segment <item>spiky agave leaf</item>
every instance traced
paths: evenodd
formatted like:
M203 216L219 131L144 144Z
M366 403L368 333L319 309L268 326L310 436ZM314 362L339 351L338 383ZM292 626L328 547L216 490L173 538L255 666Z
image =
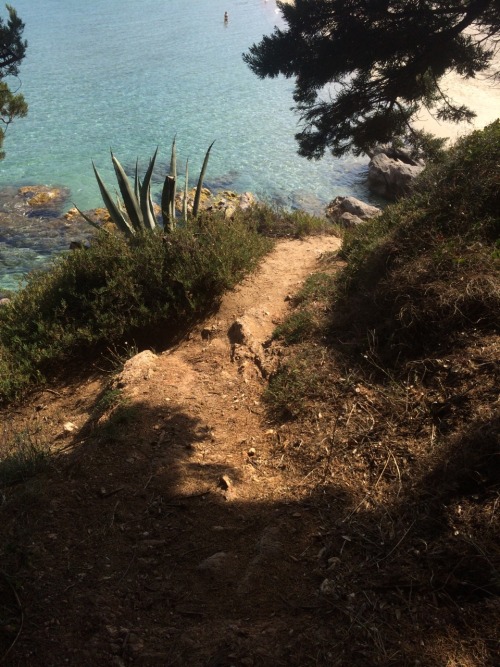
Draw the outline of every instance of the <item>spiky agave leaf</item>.
M107 189L94 163L92 163L94 171L99 187L103 201L109 213L112 220L123 233L128 236L133 236L135 233L134 229L129 222L124 216L120 209L114 201Z
M156 217L153 201L150 195L149 198L149 209L152 219L156 221ZM156 223L155 221L155 225L156 227Z
M182 214L184 223L187 223L188 211L188 205L187 207L188 199L188 158L186 161L185 178L184 191L183 195L182 208Z
M140 187L140 203L145 229L154 230L157 226L156 218L152 209L151 191L150 186L154 165L158 151L158 147L151 160L143 181Z
M176 141L175 136L172 143L170 166L170 170L164 181L161 198L161 210L164 222L165 229L168 231L172 231L175 226L175 201L177 174Z
M150 231L153 231L158 227L152 199L150 186L148 184L147 190L143 196L143 200L141 200L141 208L145 221L145 228Z
M175 197L175 180L172 175L167 175L162 192L162 213L164 221L164 227L167 232L172 232L175 227L175 217L172 213L172 202Z
M200 202L202 186L203 186L203 181L206 171L208 163L209 155L212 147L215 142L215 139L209 147L206 153L203 164L200 174L196 190L193 207L193 217L197 217Z
M144 228L144 225L139 203L137 198L131 186L123 168L118 160L114 155L112 151L110 151L112 160L124 206L131 224L137 232Z
M97 222L93 220L83 212L73 203L73 205L80 215L91 225L100 231L104 231L105 233L109 233L109 231L101 226Z
M170 176L173 177L173 191L170 197L170 215L175 227L175 198L176 194L177 172L176 140L175 135L172 144L171 156L170 167Z
M139 203L140 195L140 183L138 173L138 157L136 160L135 170L134 183L134 191L136 199Z

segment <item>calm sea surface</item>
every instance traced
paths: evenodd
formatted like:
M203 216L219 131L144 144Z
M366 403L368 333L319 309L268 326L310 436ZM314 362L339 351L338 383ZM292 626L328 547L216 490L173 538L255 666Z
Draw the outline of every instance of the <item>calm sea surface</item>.
M101 204L91 165L93 159L107 182L115 186L109 155L110 146L124 166L132 166L138 156L142 170L158 145L162 162L168 162L172 138L176 136L181 173L184 160L189 157L190 173L196 178L208 145L215 139L206 180L208 186L253 192L265 200L276 200L288 206L317 210L339 193L368 198L363 180L367 160L326 158L319 162L310 162L298 156L293 135L297 128L297 116L291 111L293 82L282 79L261 81L242 63L242 53L281 22L275 0L56 0L15 0L14 5L26 25L27 55L21 67L20 86L29 106L29 116L10 125L5 142L6 159L0 163L0 186L42 184L67 186L71 192L67 208L74 202L84 210ZM40 253L16 236L12 255L12 238L5 239L0 228L0 287L9 285L30 266L38 263L58 245L53 239ZM223 24L224 11L229 13L229 23Z
M158 164L167 165L172 139L176 135L180 173L188 156L192 178L198 175L207 146L215 139L205 183L211 188L253 192L262 199L317 212L336 195L349 194L369 200L365 184L366 160L353 158L337 160L329 156L316 163L297 156L294 134L298 127L296 115L291 111L293 82L285 79L259 80L243 63L241 54L282 21L274 0L70 0L12 0L25 25L25 36L29 43L19 82L11 82L12 87L19 85L29 105L29 116L10 125L5 142L6 159L0 162L0 210L10 210L4 199L22 185L64 186L71 191L64 208L77 204L82 210L102 205L90 163L92 159L111 188L115 183L109 155L110 146L125 167L132 168L137 157L143 172L156 147L160 147ZM51 254L65 248L73 232L40 218L10 219L0 218L0 288L13 288L28 269L43 264ZM224 11L229 12L228 24L223 23Z

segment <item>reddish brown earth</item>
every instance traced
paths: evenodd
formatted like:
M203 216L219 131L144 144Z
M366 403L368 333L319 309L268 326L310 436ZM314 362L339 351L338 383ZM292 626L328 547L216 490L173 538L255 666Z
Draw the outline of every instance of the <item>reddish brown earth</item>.
M0 664L15 667L122 667L126 665L196 667L493 667L500 664L500 546L498 523L500 504L499 338L496 332L464 331L459 343L424 359L412 360L398 376L377 364L377 359L349 357L322 333L290 348L271 338L273 330L300 301L291 298L312 271L335 272L336 264L327 256L340 242L331 237L280 241L256 273L224 298L219 311L173 348L157 355L147 350L127 360L115 374L91 368L67 369L67 379L42 388L23 403L0 412L0 460L13 451L48 451L47 465L33 475L0 487ZM262 395L275 368L299 361L306 358L307 375L298 373L282 394L296 419L273 419ZM331 321L331 303L318 300L308 304L322 323Z
M38 666L179 665L233 665L309 664L297 646L308 652L308 627L315 622L319 583L308 557L316 553L317 517L310 519L306 499L309 491L302 477L289 473L275 451L279 433L267 420L260 400L265 380L277 357L265 348L275 326L287 313L289 295L295 293L322 253L336 249L340 241L332 236L280 242L258 271L224 299L219 312L176 347L158 356L146 350L128 361L119 377L96 376L40 391L29 404L5 414L4 433L23 430L29 437L47 443L52 453L49 470L26 483L10 489L2 507L4 517L11 513L2 528L5 560L3 592L12 616L1 634L6 664Z

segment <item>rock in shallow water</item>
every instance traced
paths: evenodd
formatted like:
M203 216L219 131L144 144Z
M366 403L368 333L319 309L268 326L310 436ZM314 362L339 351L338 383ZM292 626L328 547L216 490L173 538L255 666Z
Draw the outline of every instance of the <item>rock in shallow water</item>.
M32 185L19 188L18 193L24 206L24 214L30 216L42 216L57 217L62 213L62 209L70 193L68 189L60 187L54 187L42 185Z
M424 169L424 165L413 164L409 164L399 159L390 157L382 152L373 156L369 166L368 181L371 191L389 200L394 200L409 193L411 190L413 181Z
M338 196L329 204L326 210L326 215L330 220L347 228L353 227L381 214L381 209L366 203L353 197L348 197Z

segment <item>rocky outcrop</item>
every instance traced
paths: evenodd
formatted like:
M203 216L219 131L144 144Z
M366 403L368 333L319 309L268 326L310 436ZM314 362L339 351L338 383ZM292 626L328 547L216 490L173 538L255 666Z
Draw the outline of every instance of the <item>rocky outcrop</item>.
M381 209L375 206L373 206L353 197L338 196L328 205L325 212L327 217L333 222L347 228L351 228L363 223L376 216L380 215Z
M265 352L263 346L259 341L258 336L255 335L254 330L259 328L258 321L266 311L259 312L260 309L255 309L234 321L228 331L228 337L231 344L231 360L239 363L240 372L244 374L248 361L252 362L264 378L269 376L270 369L267 365Z
M116 388L123 389L127 388L129 392L133 394L142 381L149 380L155 371L158 359L157 355L150 350L146 349L130 358L126 361L120 374L115 379L114 384Z
M368 179L370 190L376 194L389 200L395 200L407 194L411 191L413 181L421 172L424 168L424 164L412 160L403 152L394 153L378 152L374 154L369 164Z
M41 185L34 185L32 186L24 186L18 189L18 193L26 210L26 215L40 215L57 216L69 195L69 191L64 188L52 187Z
M203 188L201 192L200 205L200 210L216 210L223 211L227 218L231 218L237 209L245 210L256 202L256 198L252 193L248 192L241 194L228 190L224 190L215 194L207 188ZM194 200L196 189L194 188L188 192L187 206L190 213L193 208ZM176 199L176 207L178 211L182 210L183 193L178 193Z

